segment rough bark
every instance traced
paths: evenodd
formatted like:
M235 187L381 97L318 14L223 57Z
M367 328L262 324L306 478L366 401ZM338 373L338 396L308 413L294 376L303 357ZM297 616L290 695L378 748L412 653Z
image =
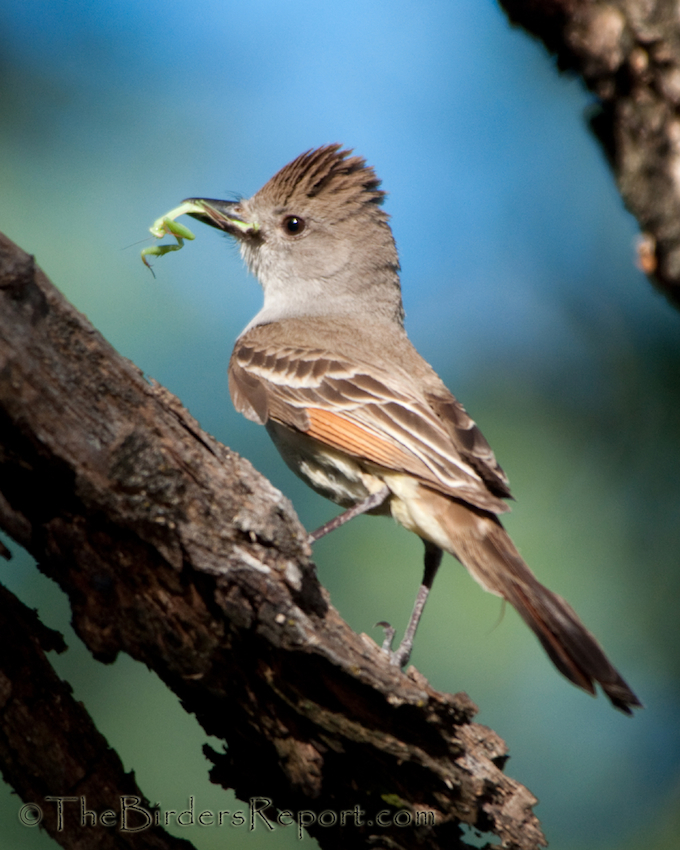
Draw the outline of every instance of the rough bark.
M38 618L8 591L0 585L0 761L4 778L28 804L20 812L26 825L38 823L65 847L75 850L96 846L102 850L193 850L190 843L174 837L148 821L145 812L153 811L137 786L133 775L125 773L120 759L97 730L82 705L74 700L69 685L59 679L45 656L45 651L66 649L61 635L43 625ZM122 797L126 802L125 819L120 829L102 826L100 821L116 823ZM81 825L81 802L88 813Z
M233 788L241 799L268 797L279 811L365 811L363 827L351 816L344 828L308 827L324 848L344 847L348 841L365 847L464 847L459 822L496 834L506 848L536 848L543 843L530 792L501 772L507 748L494 732L471 722L476 709L467 696L436 693L415 669L407 675L392 666L371 639L353 633L333 609L317 580L305 534L288 501L244 460L204 432L173 396L120 356L56 290L27 255L2 236L0 240L0 526L38 559L40 569L57 582L70 599L75 629L97 659L110 662L122 650L155 670L209 733L228 742L227 754L212 753L214 781ZM4 774L23 796L22 771L43 771L40 759L22 756L21 728L12 722L16 692L10 688L1 704ZM369 823L379 810L434 813L435 825L381 828ZM75 784L46 769L41 785L53 795L72 793ZM64 745L64 759L77 753Z
M500 0L510 19L541 39L548 49L557 55L560 68L578 73L597 97L599 105L591 116L591 125L607 155L626 206L639 222L642 232L638 247L638 261L641 268L676 307L680 307L680 17L676 0L504 0Z

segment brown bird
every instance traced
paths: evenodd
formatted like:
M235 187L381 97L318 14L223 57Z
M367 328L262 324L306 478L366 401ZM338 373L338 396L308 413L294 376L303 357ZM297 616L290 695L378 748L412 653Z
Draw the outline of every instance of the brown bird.
M249 200L188 199L205 210L191 215L236 237L246 264L264 289L264 306L237 339L228 369L233 405L246 417L265 426L288 466L317 492L348 510L310 536L312 542L352 517L365 512L390 515L425 542L425 572L409 626L398 650L390 651L394 630L386 626L385 648L394 663L404 667L409 658L418 621L444 551L456 557L484 588L510 602L537 636L557 668L574 683L594 695L597 681L615 706L628 714L641 703L570 606L538 581L523 560L496 515L508 511L509 483L485 438L464 409L410 342L404 329L397 249L382 205L385 194L372 168L350 151L333 145L304 153L282 169Z

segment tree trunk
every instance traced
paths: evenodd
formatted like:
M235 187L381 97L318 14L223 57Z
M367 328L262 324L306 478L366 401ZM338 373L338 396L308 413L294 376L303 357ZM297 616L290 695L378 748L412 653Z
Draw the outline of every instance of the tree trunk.
M676 0L650 0L644 3L633 0L500 0L512 23L521 25L543 42L550 52L556 54L560 69L578 73L599 100L590 117L591 127L600 141L613 170L620 192L629 211L637 218L642 231L638 244L638 264L676 308L680 308L680 75L680 19Z

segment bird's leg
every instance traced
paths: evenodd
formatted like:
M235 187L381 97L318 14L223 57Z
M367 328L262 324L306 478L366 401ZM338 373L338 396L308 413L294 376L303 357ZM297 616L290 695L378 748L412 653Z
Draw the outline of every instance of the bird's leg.
M375 493L371 494L366 498L356 504L338 516L332 519L313 532L309 534L308 541L311 545L325 535L343 525L350 520L383 504L390 494L390 488L386 485Z
M415 634L428 596L443 556L443 551L438 547L428 541L423 540L425 547L424 564L424 573L422 583L418 591L411 617L403 638L396 651L392 651L391 647L395 632L394 628L386 622L381 622L377 624L383 627L385 631L385 638L382 648L389 655L391 663L403 668L408 662L412 650Z

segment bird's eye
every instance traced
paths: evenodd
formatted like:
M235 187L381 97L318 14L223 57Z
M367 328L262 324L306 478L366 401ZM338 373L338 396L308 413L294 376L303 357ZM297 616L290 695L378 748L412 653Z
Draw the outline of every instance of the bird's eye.
M290 234L298 235L305 229L305 223L303 219L297 216L289 215L283 221L283 228Z

